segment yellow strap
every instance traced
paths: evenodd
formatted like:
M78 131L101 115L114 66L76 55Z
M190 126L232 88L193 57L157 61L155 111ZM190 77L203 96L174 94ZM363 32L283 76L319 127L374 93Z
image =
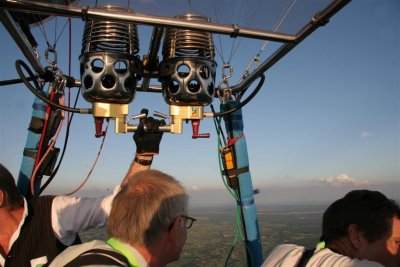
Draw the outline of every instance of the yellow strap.
M325 248L325 241L323 241L319 242L316 246L316 248L317 250Z
M111 246L111 247L119 252L127 258L130 267L140 267L138 262L137 260L132 254L121 242L114 238L111 238L107 240L107 244Z

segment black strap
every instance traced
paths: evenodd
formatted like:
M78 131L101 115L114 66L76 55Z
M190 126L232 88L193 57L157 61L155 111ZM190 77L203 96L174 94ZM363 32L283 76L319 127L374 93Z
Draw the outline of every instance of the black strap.
M310 249L306 250L305 251L300 259L300 260L297 265L296 267L305 267L308 262L313 255L314 255L315 247L314 249Z
M25 148L23 152L23 156L33 158L31 159L36 159L37 155L37 152L32 151L26 148Z
M32 117L30 123L28 130L37 134L41 134L44 124L44 120L36 117Z
M63 267L73 267L89 265L102 265L123 266L129 266L129 263L125 256L114 250L102 249L92 249L84 252Z
M222 171L223 175L227 176L228 177L235 176L239 175L243 173L249 172L249 166L243 166L245 167L237 168L238 169L224 170Z

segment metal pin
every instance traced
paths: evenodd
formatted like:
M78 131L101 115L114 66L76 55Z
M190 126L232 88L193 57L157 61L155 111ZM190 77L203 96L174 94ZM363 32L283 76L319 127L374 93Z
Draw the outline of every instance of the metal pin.
M168 117L167 115L157 111L154 111L153 114L154 116L159 117L165 119L169 118Z

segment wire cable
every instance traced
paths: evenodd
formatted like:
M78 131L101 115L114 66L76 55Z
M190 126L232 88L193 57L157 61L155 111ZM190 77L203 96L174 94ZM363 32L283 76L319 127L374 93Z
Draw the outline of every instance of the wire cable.
M42 132L40 138L39 145L37 149L37 155L34 166L35 170L38 164L40 159L43 159L44 155L42 155L43 144L46 138L46 134L48 130L48 125L50 117L50 115L52 111L49 105L46 105L46 113L43 126ZM50 94L50 99L52 102L55 95L54 91L53 90ZM34 171L31 176L31 181L34 179L36 179L36 174ZM31 188L32 196L34 196L34 191L32 186L31 184ZM48 140L47 139L46 142L46 146L48 142Z
M234 112L243 107L250 101L254 98L255 95L259 92L263 85L265 80L265 75L263 74L261 75L260 76L260 81L257 86L254 90L244 101L240 103L236 106L229 110L222 112L217 113L213 113L213 116L218 117L224 116Z
M253 257L249 248L245 240L243 232L241 228L242 227L240 214L241 212L240 207L237 203L236 207L235 216L236 227L235 230L235 236L232 242L232 245L228 254L225 260L224 265L225 267L229 265L228 264L234 250L239 243L242 242L244 243L245 247L249 254L252 262L254 262ZM239 198L238 193L234 190L229 187L222 173L223 168L222 165L221 149L223 148L222 139L226 144L221 125L221 118L214 118L214 123L217 133L218 137L217 141L218 147L218 161L222 180L224 185L227 190L238 204Z
M109 124L109 120L107 118L107 124L104 133L102 141L98 152L95 160L87 176L77 188L71 192L63 195L68 196L69 196L79 191L86 183L90 177L96 165L102 150L107 133L108 128Z
M62 162L65 155L66 150L69 138L70 130L71 123L75 113L72 113L70 120L68 122L66 130L65 139L63 148L60 159L56 167L53 171L53 172L48 179L42 186L40 190L40 194L43 192L52 181L57 173L60 167ZM76 106L79 97L79 93L81 92L78 91L75 99L74 106Z
M219 43L221 51L215 46L215 49L217 53L220 57L223 62L223 64L225 64L223 51L222 47L221 34L218 34ZM213 0L214 13L216 18L216 19L217 24L219 22L217 10L215 0Z
M40 160L36 165L33 172L32 173L30 181L30 185L31 195L34 196L35 196L35 183L37 176L36 177L37 172L43 163L45 159L48 155L54 146L57 140L62 127L63 121L63 116L59 124L56 132L48 148Z
M272 30L274 31L272 32L276 32L284 21L292 9L297 0L293 0L288 7L284 9L284 14L283 12L275 23ZM265 49L269 42L268 40L266 41L265 41L262 47L258 53L257 55L259 56L261 52Z
M69 111L67 114L67 124L66 131L63 148L59 161L56 167L51 174L47 180L42 186L40 189L40 194L42 193L53 180L59 169L64 158L68 143L72 120L74 116L75 112L70 115ZM71 74L72 51L72 32L71 19L69 19L69 68L68 73L69 71L69 77ZM79 88L78 92L77 92L73 106L75 109L80 95L80 91L81 89ZM68 108L70 105L70 89L69 87L68 102Z
M2 86L6 86L16 84L23 83L22 79L10 79L8 80L4 80L0 81L0 87ZM28 81L32 81L33 79L31 78L27 78ZM39 77L37 76L36 75L34 79L37 79Z
M61 36L65 29L67 25L71 20L71 18L68 18L68 19L64 25L61 31L58 36L57 38L55 35L55 42L53 47L55 50L56 46L56 45Z
M37 79L34 79L35 76L32 71L29 67L25 62L21 60L17 60L15 64L17 72L23 82L34 95L47 104L51 105L53 107L67 111L76 113L80 113L87 114L91 113L91 109L87 109L79 108L81 109L72 108L68 108L68 107L57 104L51 101L40 92L42 92L39 85L38 84ZM24 74L21 68L22 66L28 74L30 79L35 83L36 89L31 85L28 79Z

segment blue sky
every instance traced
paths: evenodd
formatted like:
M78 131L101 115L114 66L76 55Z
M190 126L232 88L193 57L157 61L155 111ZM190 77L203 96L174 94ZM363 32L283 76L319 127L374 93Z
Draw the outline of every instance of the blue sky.
M243 109L245 129L253 186L262 190L255 200L257 204L330 201L355 188L366 188L380 190L393 198L400 198L399 150L400 82L400 28L398 17L400 10L400 2L396 0L353 0L325 26L318 29L282 59L266 73L266 81L260 93ZM187 186L192 194L192 204L229 202L229 194L224 191L219 172L215 129L212 120L206 119L201 122L201 132L211 132L211 139L191 140L191 125L185 125L183 135L164 134L159 155L155 159L153 167L174 175ZM0 88L0 159L17 177L31 113L33 96L23 85ZM75 115L65 159L57 177L47 193L69 192L84 179L97 154L101 140L94 138L93 118L89 115ZM95 195L103 193L121 180L134 156L135 146L131 134L114 134L112 122L102 153L90 180L81 194ZM0 26L2 58L0 80L17 78L14 64L16 59L24 59L4 27ZM136 114L144 107L168 114L168 108L161 95L138 92L134 101L130 106L130 114ZM250 58L258 52L263 42L246 40L240 43L238 51L232 61L236 75L240 75ZM73 76L79 77L78 59L81 37L80 22L74 22ZM147 52L149 34L144 29L141 38L141 54ZM66 37L62 37L58 48L60 59L66 58ZM89 106L84 100L80 99L78 107ZM67 73L67 65L60 60L60 66ZM62 147L63 134L58 141L58 147ZM269 53L267 49L261 56L265 59ZM221 74L217 72L217 82Z

